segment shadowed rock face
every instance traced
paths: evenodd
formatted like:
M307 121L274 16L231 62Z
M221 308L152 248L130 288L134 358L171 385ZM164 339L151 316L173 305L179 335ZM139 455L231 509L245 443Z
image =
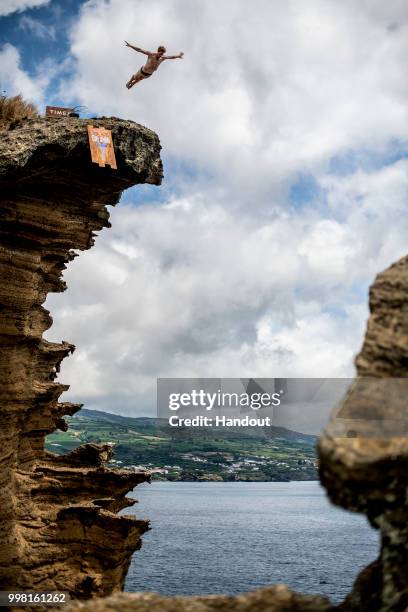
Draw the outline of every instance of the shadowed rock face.
M408 256L378 275L370 291L370 315L364 344L356 360L358 375L369 379L356 379L320 441L321 480L333 502L345 508L366 514L370 523L381 532L381 549L379 559L362 573L346 603L347 609L369 611L408 610L408 341ZM345 437L351 427L355 437ZM343 423L345 436L340 436Z
M107 470L104 466L112 451L109 446L88 445L61 458L44 451L44 437L53 430L67 428L63 416L77 412L81 405L57 402L59 397L68 387L55 381L62 359L75 349L69 342L51 343L41 337L53 321L42 305L49 292L64 291L66 287L61 275L67 263L76 256L75 250L89 249L94 243L94 232L109 226L107 204L115 205L124 189L139 183L160 184L162 176L159 140L153 132L132 122L110 119L84 121L75 119L35 119L22 122L1 133L0 150L0 518L0 588L64 589L79 597L105 595L122 588L132 552L140 546L140 536L148 527L147 522L116 515L120 509L133 503L124 496L128 491L148 478L146 474ZM88 144L87 123L112 130L118 169L102 168L91 162Z

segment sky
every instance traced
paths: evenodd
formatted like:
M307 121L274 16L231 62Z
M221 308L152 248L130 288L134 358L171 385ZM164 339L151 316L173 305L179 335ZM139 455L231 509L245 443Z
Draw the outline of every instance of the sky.
M55 323L45 336L52 341L68 340L77 346L75 354L64 361L59 379L72 387L62 398L85 403L85 407L134 416L155 414L156 377L353 377L354 358L362 343L368 312L368 289L376 274L407 253L408 83L408 15L406 0L253 0L165 0L0 0L0 89L10 95L21 93L43 112L46 104L84 107L83 116L115 116L133 120L155 130L161 138L165 175L162 187L137 186L125 192L119 205L111 211L112 229L102 231L94 248L78 257L64 274L69 290L46 299ZM142 65L144 57L124 47L124 39L146 49L165 44L171 54L185 51L184 59L165 62L154 76L128 91L124 83Z

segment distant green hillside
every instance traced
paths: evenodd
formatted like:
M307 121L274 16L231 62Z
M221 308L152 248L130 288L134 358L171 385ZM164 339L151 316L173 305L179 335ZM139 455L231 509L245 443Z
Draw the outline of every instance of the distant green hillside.
M46 448L61 455L86 442L115 442L115 454L113 463L122 467L137 468L141 467L151 470L155 479L179 480L227 480L268 481L317 480L315 448L316 438L281 428L196 428L181 432L179 428L172 428L163 420L144 417L126 417L93 410L82 409L79 413L69 418L69 431L50 434L46 440Z

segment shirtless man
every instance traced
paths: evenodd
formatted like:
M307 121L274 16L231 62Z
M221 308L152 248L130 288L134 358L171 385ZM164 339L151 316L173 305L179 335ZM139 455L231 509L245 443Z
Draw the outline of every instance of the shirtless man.
M129 89L142 80L151 76L158 68L163 61L169 59L182 59L184 55L183 51L177 55L169 56L164 55L167 49L163 46L159 46L156 52L150 52L132 45L126 41L125 42L126 46L136 51L149 56L144 66L142 67L131 77L126 86Z

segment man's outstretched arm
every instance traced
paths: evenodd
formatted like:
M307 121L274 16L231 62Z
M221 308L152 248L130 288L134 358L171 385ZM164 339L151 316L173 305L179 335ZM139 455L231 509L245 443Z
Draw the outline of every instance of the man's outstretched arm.
M184 52L180 52L178 55L166 56L162 56L162 59L182 59L184 55Z
M126 46L138 52L142 53L146 55L150 55L150 52L142 49L138 47L134 46L126 41L124 41Z

